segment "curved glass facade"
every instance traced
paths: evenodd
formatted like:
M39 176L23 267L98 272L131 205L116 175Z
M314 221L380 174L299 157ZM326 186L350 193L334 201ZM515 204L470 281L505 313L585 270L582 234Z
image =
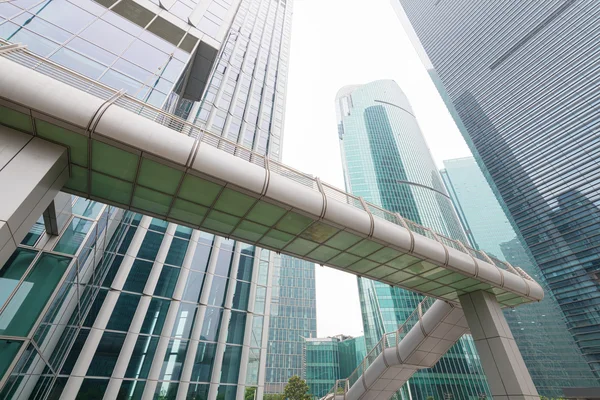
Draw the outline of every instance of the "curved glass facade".
M348 191L447 236L466 242L466 237L406 97L394 81L382 80L359 86L348 86L339 91L336 100L336 108L338 116L338 128L346 185ZM472 339L467 334L442 358L434 368L420 371L396 395L403 399L425 399L429 396L436 398L474 399L491 397ZM415 309L423 297L419 294L362 278L358 278L359 291L367 351L373 348L386 332L395 331Z
M600 33L598 26L600 3L593 1L558 0L517 2L506 0L492 2L475 7L468 1L451 2L447 1L394 0L401 18L406 24L422 57L456 122L515 229L535 259L566 317L568 328L596 376L600 376L600 283L597 275L600 264L600 204L598 162L600 152L598 108L600 93L597 89L600 70L598 65Z

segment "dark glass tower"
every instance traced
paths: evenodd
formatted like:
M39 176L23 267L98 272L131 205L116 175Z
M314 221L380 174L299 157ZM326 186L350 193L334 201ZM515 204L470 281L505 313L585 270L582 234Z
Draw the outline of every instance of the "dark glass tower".
M539 303L526 305L513 309L505 309L504 314L535 385L541 395L549 397L562 397L562 387L578 387L594 385L595 379L568 329L564 316L553 293L548 286L541 272L519 240L477 164L474 158L469 157L444 161L445 169L440 172L463 223L469 231L473 247L485 251L522 268L545 288L545 298Z
M275 268L281 268L277 254L135 213L61 194L54 202L62 204L58 236L45 233L42 219L35 225L8 263L0 268L0 399L141 399L241 399L249 388L261 399L264 390L271 297ZM292 9L292 0L101 0L18 0L0 3L0 42L22 43L35 54L113 88L122 89L146 103L167 110L256 151L280 159ZM104 180L114 187L119 181L115 171L105 171Z
M598 106L600 99L597 82L600 77L598 20L600 15L600 2L588 0L515 1L505 0L474 5L469 2L392 0L399 14L472 151L515 228L530 250L567 318L568 327L596 376L600 376L600 343L597 338L600 327L600 283L596 276L600 265L600 236L597 226L598 206L600 201L598 163L600 152Z
M446 236L466 242L466 237L418 125L407 98L394 81L382 80L359 86L348 86L341 89L336 98L340 144L347 191L394 212ZM471 337L466 334L433 368L420 371L403 386L396 396L402 399L450 398L457 399L486 398L490 396L488 386ZM359 292L367 352L375 346L385 333L397 330L414 310L423 297L417 293L358 277ZM412 268L422 268L417 262Z

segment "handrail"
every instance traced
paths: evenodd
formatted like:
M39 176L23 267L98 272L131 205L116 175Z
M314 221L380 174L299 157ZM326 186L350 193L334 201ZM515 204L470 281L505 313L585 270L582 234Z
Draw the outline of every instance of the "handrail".
M435 303L436 299L431 297L425 297L417 306L411 314L399 328L395 331L385 333L377 344L372 348L364 359L350 375L348 378L337 380L334 386L323 399L326 400L332 400L341 395L345 399L346 394L350 389L358 380L371 364L385 349L397 346L410 330L414 326L420 321L427 310ZM343 383L344 392L339 391L342 381Z
M128 94L124 94L115 99L114 104L169 128L178 133L193 137L198 141L205 143L262 167L266 167L267 156L256 152L238 143L229 140L156 107L146 103ZM399 220L395 213L370 203L361 201L359 197L345 191L325 182L321 182L321 186L326 197L329 197L365 211L372 215L434 240L445 246L450 246L455 249L487 263L491 261L496 267L520 276L526 280L533 279L521 269L484 253L456 240L447 237L439 233L433 233L430 229L416 223L402 216L403 220ZM0 50L4 47L10 47L10 51L0 51L0 56L53 78L104 100L109 100L121 92L40 56L30 51L23 46L15 46L11 43L0 39ZM269 159L269 171L282 175L314 190L319 192L319 186L316 178L277 161Z

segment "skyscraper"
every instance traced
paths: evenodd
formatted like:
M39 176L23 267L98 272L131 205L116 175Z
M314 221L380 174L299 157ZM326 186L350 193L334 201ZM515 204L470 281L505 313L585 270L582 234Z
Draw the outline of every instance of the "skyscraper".
M596 275L600 262L600 242L597 228L598 202L598 129L600 125L596 106L600 98L596 83L600 75L597 61L600 36L597 26L600 4L595 1L556 0L541 2L514 2L506 0L474 6L466 2L457 3L444 1L392 0L397 11L473 153L515 228L530 250L567 318L568 327L596 376L600 376L600 343L595 341L599 326L600 284Z
M444 161L445 169L440 172L458 212L474 240L472 246L506 260L522 268L544 286L546 297L539 303L526 305L515 309L505 309L504 313L534 382L540 394L549 397L559 397L563 395L562 388L571 387L594 386L595 379L567 327L564 316L552 292L548 287L539 269L520 242L473 157L468 157Z
M128 211L61 194L55 199L53 209L62 211L39 220L5 266L0 269L2 289L0 319L0 397L8 399L37 399L186 398L231 399L243 397L246 388L255 387L259 399L264 390L270 306L274 271L280 260L274 253ZM0 39L26 45L35 55L14 59L50 75L59 67L44 68L50 63L26 63L38 56L117 90L123 89L141 101L166 110L274 159L280 159L292 7L292 0L132 1L51 0L30 2L20 0L0 4ZM114 187L114 196L130 196L119 184L122 171L105 170L95 183ZM62 129L38 118L35 122L40 134ZM69 71L54 76L70 83L82 81ZM151 177L162 172L147 164L138 171ZM0 104L0 113L10 122L11 111ZM106 144L113 157L123 157L119 149ZM23 129L16 121L11 128Z
M382 80L359 86L348 86L341 89L336 96L336 108L338 116L338 129L346 187L349 192L442 234L466 242L466 237L406 97L394 81ZM424 399L428 397L465 399L489 396L489 389L471 338L465 335L431 370L420 370L401 390L399 396L405 399L413 398ZM396 331L413 311L422 299L422 295L363 278L358 278L359 292L367 352L371 350L386 332ZM412 268L422 268L417 262Z
M273 288L271 298L271 312L269 328L269 338L267 356L265 388L266 393L282 393L289 379L293 376L302 376L303 345L305 338L317 337L316 316L315 264L283 255L280 262L276 262L273 273Z

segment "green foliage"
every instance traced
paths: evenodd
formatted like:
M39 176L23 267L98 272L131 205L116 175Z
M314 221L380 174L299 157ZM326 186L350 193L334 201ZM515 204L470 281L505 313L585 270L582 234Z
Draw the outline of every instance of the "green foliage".
M247 387L245 391L244 398L244 400L254 400L255 398L256 388L254 387Z
M263 399L264 400L284 400L284 398L283 394L264 394Z
M306 382L298 376L292 376L289 380L285 388L284 392L283 397L288 400L311 400L311 397L309 393L309 387Z

